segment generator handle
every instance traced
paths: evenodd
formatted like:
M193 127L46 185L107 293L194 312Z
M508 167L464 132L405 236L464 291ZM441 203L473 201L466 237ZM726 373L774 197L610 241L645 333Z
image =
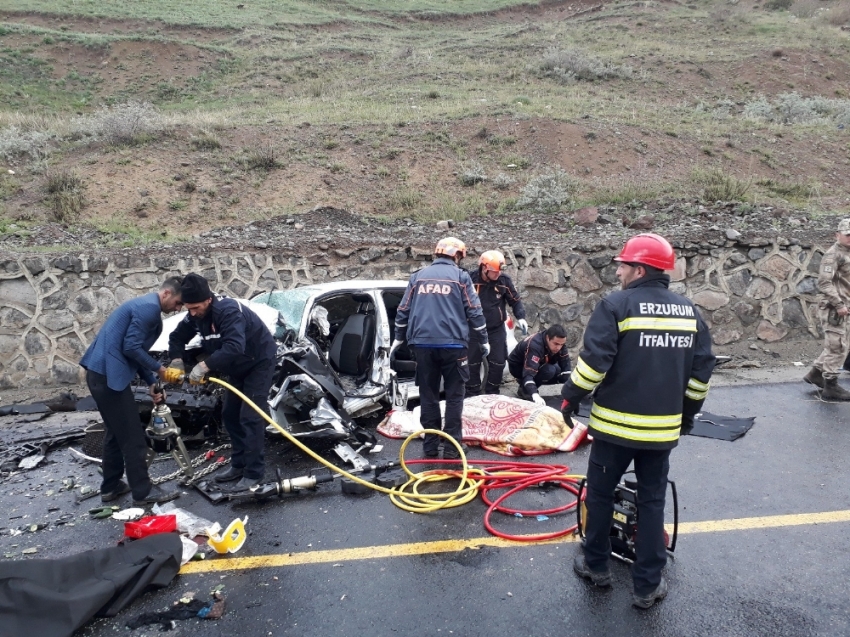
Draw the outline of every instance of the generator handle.
M581 538L584 538L582 514L582 501L585 497L586 485L587 480L585 476L580 482L576 496L576 507L577 527L576 531Z
M669 549L670 552L674 552L676 546L678 534L679 514L678 501L676 485L674 481L668 480L670 485L673 498L673 515L674 519L673 528L673 532L671 542Z

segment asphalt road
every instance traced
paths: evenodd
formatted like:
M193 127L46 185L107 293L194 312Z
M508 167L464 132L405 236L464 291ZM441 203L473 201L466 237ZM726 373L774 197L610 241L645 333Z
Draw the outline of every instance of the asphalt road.
M714 388L704 408L717 414L757 417L752 431L733 443L687 436L672 455L670 476L677 482L681 505L681 533L677 549L666 570L671 589L668 598L647 612L631 608L631 584L627 566L614 562L614 589L594 590L574 575L570 563L579 546L572 540L543 544L513 544L495 541L482 526L483 505L479 500L460 508L424 515L402 512L381 495L345 496L334 483L315 492L270 502L212 505L194 491L176 501L184 508L225 525L235 517L248 515L249 538L239 554L192 563L169 587L146 595L114 619L96 619L77 633L88 637L158 635L156 626L129 631L123 624L143 611L164 610L188 591L204 599L220 584L228 606L222 620L179 620L171 635L238 636L421 635L594 635L674 636L707 635L795 637L850 634L848 535L850 528L850 472L845 461L850 443L850 405L819 403L801 382ZM74 523L12 537L0 535L0 554L19 559L66 555L114 544L122 536L121 522L88 519L86 504L76 508L69 493L56 491L63 478L73 475L82 483L98 485L92 465L77 464L65 449L50 454L48 464L0 484L0 528L53 520L71 511ZM526 533L550 531L573 523L573 515L542 521L506 517L499 522L506 531ZM270 447L269 464L295 476L311 465L281 446ZM541 457L535 461L570 465L577 473L585 472L588 447L573 453ZM522 496L527 506L563 501L556 491L536 491ZM380 455L391 459L400 445L390 441ZM471 459L494 456L472 449ZM34 555L21 555L27 548L38 548Z

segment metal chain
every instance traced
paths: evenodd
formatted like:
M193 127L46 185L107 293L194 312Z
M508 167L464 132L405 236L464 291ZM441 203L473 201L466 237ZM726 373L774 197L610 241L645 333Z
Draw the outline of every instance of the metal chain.
M194 481L211 473L217 469L229 463L230 459L228 458L221 461L216 462L202 470L194 473L192 477L182 482L185 486L191 485ZM171 473L151 479L151 483L155 485L161 484L179 477L183 474L183 470L179 469ZM209 451L207 451L191 460L191 466L194 468L198 467L206 461ZM231 444L226 443L209 450L213 452L213 456L222 450L231 448Z

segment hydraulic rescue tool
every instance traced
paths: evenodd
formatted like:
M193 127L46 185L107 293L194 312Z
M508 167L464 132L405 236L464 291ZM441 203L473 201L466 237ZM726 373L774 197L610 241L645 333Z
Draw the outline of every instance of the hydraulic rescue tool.
M195 488L214 504L225 501L236 500L256 500L263 501L276 496L282 498L286 495L294 494L304 491L316 489L319 484L332 482L343 475L339 473L335 473L326 468L318 468L310 471L307 475L289 478L284 478L280 469L276 469L276 480L260 484L248 490L236 491L229 491L212 481L206 481L196 484ZM399 463L385 462L350 471L352 473L371 474L375 477L379 476Z
M638 531L638 485L635 479L626 477L635 474L631 471L626 473L622 481L616 488L614 495L614 509L610 533L611 555L630 565L635 559L635 543ZM665 528L664 534L665 544L668 552L673 553L676 547L678 532L678 502L675 482L668 480L672 496L673 521L671 537ZM585 540L585 526L587 522L587 509L585 503L587 480L583 479L579 485L578 501L582 504L577 507L577 529L583 544Z
M194 476L194 469L187 450L181 436L181 430L175 423L170 409L164 401L153 406L150 423L146 429L146 434L154 441L162 441L175 460L185 476L190 479ZM154 388L154 393L162 394L162 388L158 383Z

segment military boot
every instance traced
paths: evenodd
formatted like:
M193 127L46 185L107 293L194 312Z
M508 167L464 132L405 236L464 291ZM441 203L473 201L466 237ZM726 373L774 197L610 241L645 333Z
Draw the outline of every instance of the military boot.
M804 376L803 380L808 383L824 389L824 378L821 370L816 367L812 367L810 371Z
M830 379L824 379L824 388L821 397L825 400L850 401L850 393L838 384L837 379L832 378Z

